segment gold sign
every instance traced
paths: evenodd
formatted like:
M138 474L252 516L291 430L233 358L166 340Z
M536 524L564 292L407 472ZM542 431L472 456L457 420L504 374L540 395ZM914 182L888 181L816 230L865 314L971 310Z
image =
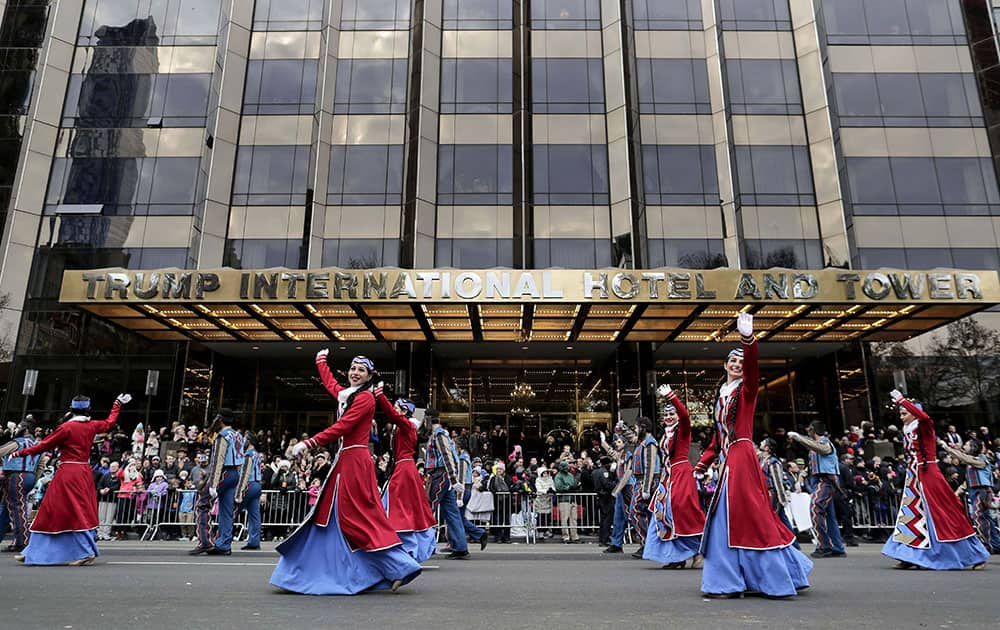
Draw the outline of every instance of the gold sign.
M157 270L135 271L116 269L64 272L60 301L64 303L275 302L293 303L356 302L508 302L761 303L934 303L947 302L1000 303L1000 280L996 271L863 271L832 269L816 271L772 270L563 270L416 270L400 269L228 270Z

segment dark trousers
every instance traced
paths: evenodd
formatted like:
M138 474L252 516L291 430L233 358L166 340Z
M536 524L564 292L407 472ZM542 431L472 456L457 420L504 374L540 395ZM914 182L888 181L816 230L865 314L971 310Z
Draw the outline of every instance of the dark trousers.
M836 516L842 530L842 537L845 542L849 543L855 541L855 533L853 527L853 521L854 513L853 504L839 492L834 501Z
M603 544L609 544L611 539L611 533L614 515L614 511L615 499L609 495L598 495L597 504L599 515L599 542Z

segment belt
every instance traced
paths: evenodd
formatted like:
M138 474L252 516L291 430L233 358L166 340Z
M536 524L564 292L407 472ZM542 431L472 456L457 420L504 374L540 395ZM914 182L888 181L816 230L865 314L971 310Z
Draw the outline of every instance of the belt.
M64 465L66 464L81 465L90 466L90 462L76 461L68 461L64 460L59 463Z
M344 451L357 448L363 448L368 449L367 444L363 445L354 445L343 447L342 446L341 451Z
M414 461L413 458L405 458L396 460L396 461L397 464L402 462L409 461L413 462Z

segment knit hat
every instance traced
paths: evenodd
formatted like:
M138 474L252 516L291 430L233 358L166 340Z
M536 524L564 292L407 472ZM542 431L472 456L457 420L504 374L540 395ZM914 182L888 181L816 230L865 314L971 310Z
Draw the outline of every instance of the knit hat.
M154 481L157 477L160 477L165 478L165 474L163 470L162 469L158 469L153 473L153 477Z

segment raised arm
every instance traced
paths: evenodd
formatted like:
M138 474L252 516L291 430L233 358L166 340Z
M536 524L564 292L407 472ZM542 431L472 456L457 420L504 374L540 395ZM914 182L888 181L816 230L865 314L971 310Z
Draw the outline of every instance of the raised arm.
M334 398L338 397L339 392L343 389L332 373L327 362L327 357L330 350L324 349L317 353L315 360L318 373L325 388Z
M688 410L675 391L671 391L667 399L673 404L677 411L679 419L678 426L678 438L690 444L691 436L691 424Z
M110 413L107 419L103 420L91 420L91 424L96 428L96 433L104 433L110 430L116 423L120 412L123 405L131 401L131 396L128 394L120 394L116 399L112 406Z
M759 346L753 332L753 316L742 312L738 317L737 327L740 334L744 352L743 363L743 385L741 389L741 403L755 405L758 391L759 377Z
M355 397L352 403L339 420L326 429L303 441L307 448L314 448L328 445L346 434L359 423L370 425L374 414L375 406L374 397L370 391L359 391Z
M953 457L962 463L978 469L983 469L987 467L987 464L982 459L969 455L960 449L956 449L949 445L943 439L938 439L937 444Z
M57 428L54 432L33 446L12 453L14 457L22 457L36 455L54 450L62 445L65 439L65 432L64 428L68 425L64 423Z
M788 436L808 449L823 455L828 455L834 451L833 445L828 442L822 442L803 436L796 432L789 432Z
M922 424L927 422L931 422L931 418L926 412L904 396L900 391L895 389L890 392L890 396L893 401L906 409Z
M374 396L376 407L381 412L395 425L400 428L407 427L412 427L412 425L407 417L399 412L395 407L388 399L381 388L377 387L374 391Z

